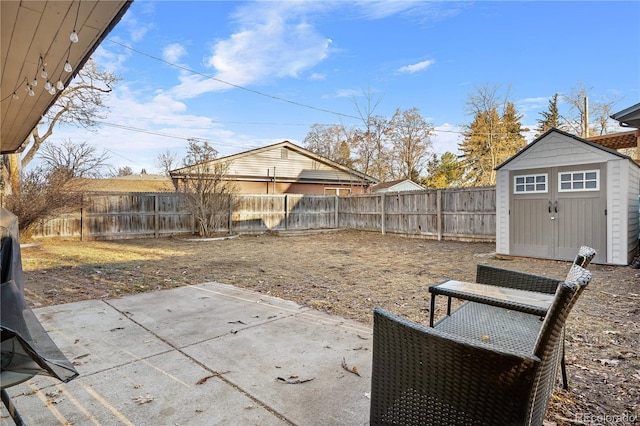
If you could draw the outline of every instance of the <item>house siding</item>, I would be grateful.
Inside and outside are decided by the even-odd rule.
[[[343,171],[337,170],[328,165],[303,155],[299,153],[284,147],[275,147],[272,149],[249,156],[238,158],[231,161],[229,171],[229,175],[236,176],[251,176],[255,178],[262,176],[266,179],[273,179],[274,175],[276,179],[296,180],[300,179],[317,180],[334,180],[350,182],[354,180],[353,176]],[[287,158],[282,158],[282,150],[287,149]]]
[[[244,194],[324,194],[326,188],[330,188],[343,190],[348,189],[350,193],[363,193],[367,191],[370,185],[377,183],[376,179],[322,157],[286,141],[278,144],[214,160],[213,163],[223,163],[228,164],[224,179],[232,183],[237,191]],[[171,177],[178,186],[182,186],[184,179],[188,178],[191,173],[197,174],[196,166],[187,166],[171,172]]]

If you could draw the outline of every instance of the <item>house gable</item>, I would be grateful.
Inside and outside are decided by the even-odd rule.
[[[364,182],[367,186],[378,181],[374,178],[315,154],[288,141],[221,158],[213,161],[212,163],[224,162],[229,163],[228,178],[236,180],[270,181],[274,178],[281,182],[336,183],[349,183],[358,184]],[[187,176],[192,168],[191,165],[171,172],[172,177]]]

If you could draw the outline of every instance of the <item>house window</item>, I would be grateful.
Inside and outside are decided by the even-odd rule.
[[[351,189],[349,188],[337,188],[333,187],[335,188],[324,188],[324,195],[336,195],[340,196],[347,195],[351,193]]]
[[[288,149],[286,148],[281,148],[281,159],[288,159]]]
[[[559,172],[559,192],[582,191],[599,191],[599,170],[587,170],[589,171]]]
[[[545,172],[544,174],[528,175],[522,175],[514,177],[514,194],[537,193],[544,193],[548,192],[548,176]]]

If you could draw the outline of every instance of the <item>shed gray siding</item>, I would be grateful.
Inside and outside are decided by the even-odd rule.
[[[591,146],[573,139],[561,136],[563,134],[550,134],[526,151],[526,155],[522,155],[514,159],[500,168],[500,171],[505,170],[515,170],[558,167],[569,165],[587,164],[620,159],[620,157],[602,150],[597,147]]]
[[[509,246],[510,237],[509,228],[509,199],[510,195],[509,174],[509,170],[498,171],[496,178],[496,247],[497,253],[510,253]]]

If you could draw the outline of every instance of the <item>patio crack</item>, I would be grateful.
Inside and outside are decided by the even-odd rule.
[[[180,348],[176,346],[147,327],[143,324],[135,320],[129,312],[120,310],[106,300],[102,301],[135,324],[149,333],[159,340],[164,343],[183,356],[210,373],[227,385],[231,387],[280,420],[290,425],[296,425],[296,424],[274,409],[249,393],[239,386],[225,378],[223,374],[210,368],[195,358],[185,352]]]

